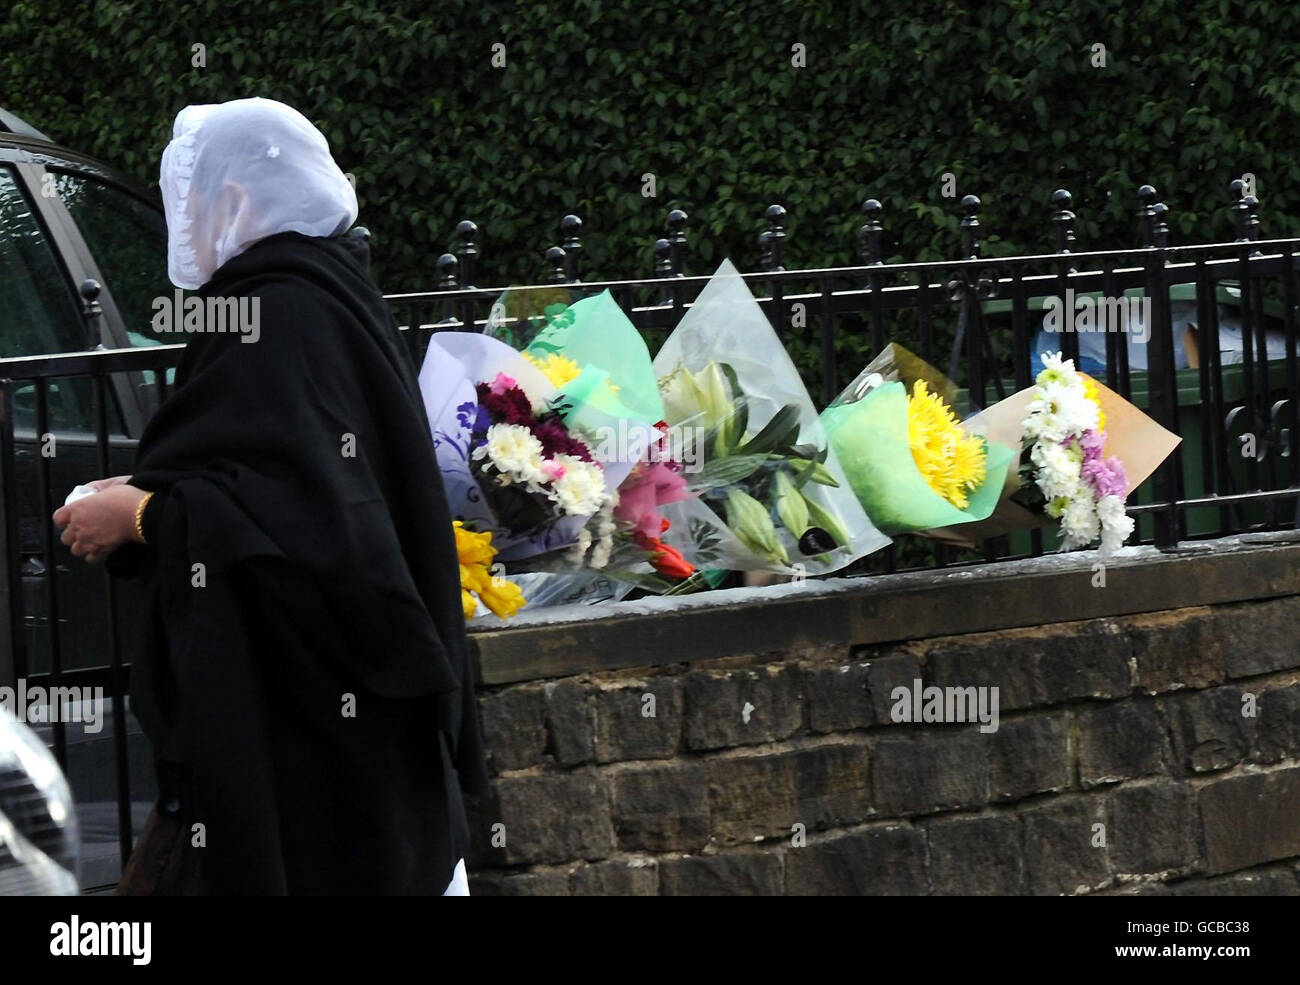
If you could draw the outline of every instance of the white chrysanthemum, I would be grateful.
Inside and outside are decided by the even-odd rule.
[[[1081,436],[1085,431],[1098,429],[1100,421],[1098,404],[1087,398],[1085,388],[1081,385],[1064,388],[1058,399],[1058,413],[1066,423],[1068,429],[1067,434],[1077,437]]]
[[[1061,413],[1065,390],[1059,383],[1048,383],[1037,388],[1033,398],[1027,406],[1027,416],[1022,423],[1026,436],[1035,441],[1045,440],[1055,442],[1063,441],[1068,433],[1069,423]]]
[[[520,482],[533,485],[547,481],[547,477],[543,470],[543,447],[535,435],[525,426],[500,423],[491,426],[488,430],[485,443],[473,451],[473,459],[478,460],[487,459],[488,466],[500,471],[505,482]]]
[[[1041,440],[1031,448],[1031,459],[1037,468],[1035,481],[1047,500],[1065,499],[1072,500],[1078,495],[1081,485],[1081,462],[1063,445]]]
[[[1063,443],[1048,441],[1038,441],[1030,449],[1031,462],[1039,468],[1049,468],[1059,472],[1071,472],[1077,475],[1081,470],[1081,458],[1071,452],[1071,446]]]
[[[1100,523],[1095,500],[1091,495],[1084,494],[1074,499],[1066,507],[1061,519],[1061,532],[1065,549],[1085,547],[1092,543],[1100,534]]]
[[[1061,442],[1072,436],[1079,436],[1085,431],[1099,427],[1099,414],[1097,405],[1088,399],[1081,381],[1076,387],[1055,382],[1049,382],[1038,387],[1033,398],[1027,406],[1028,417],[1022,422],[1027,436],[1035,441],[1042,440]]]
[[[1119,496],[1107,495],[1099,500],[1097,510],[1101,526],[1101,542],[1100,549],[1103,556],[1111,554],[1121,546],[1133,532],[1135,522],[1125,511],[1124,502]]]
[[[1041,472],[1036,482],[1048,503],[1048,513],[1054,518],[1059,518],[1070,504],[1081,498],[1086,498],[1091,494],[1082,481],[1071,480],[1068,476],[1052,475],[1044,476]]]
[[[597,465],[569,455],[557,455],[553,461],[564,468],[563,474],[552,483],[552,497],[567,515],[588,516],[600,509],[607,497],[603,470]]]
[[[1044,368],[1037,376],[1035,381],[1037,385],[1042,386],[1052,383],[1068,387],[1082,385],[1082,378],[1075,368],[1072,360],[1063,358],[1061,351],[1056,353],[1044,353],[1041,358]]]

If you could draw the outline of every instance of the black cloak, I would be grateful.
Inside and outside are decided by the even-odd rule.
[[[198,297],[260,298],[260,338],[252,343],[233,333],[192,334],[178,368],[175,389],[141,437],[132,485],[156,492],[146,511],[147,546],[127,545],[109,559],[113,573],[149,580],[132,655],[132,705],[161,762],[183,764],[189,777],[186,823],[202,824],[204,879],[211,892],[251,894],[441,894],[469,846],[462,791],[480,796],[490,792],[463,619],[454,532],[412,363],[369,272],[366,245],[354,237],[320,238],[285,232],[262,240],[220,268]]]

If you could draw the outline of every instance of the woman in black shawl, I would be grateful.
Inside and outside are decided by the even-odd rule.
[[[469,834],[461,794],[489,792],[463,620],[454,534],[412,365],[369,271],[365,244],[344,233],[356,218],[356,198],[318,130],[293,109],[273,101],[252,99],[182,110],[163,160],[161,185],[169,223],[169,269],[176,286],[195,288],[204,305],[177,371],[175,389],[142,436],[133,476],[95,483],[99,491],[60,509],[54,516],[74,554],[108,561],[114,574],[147,579],[150,604],[139,615],[132,670],[132,705],[156,751],[162,795],[154,814],[171,817],[185,844],[182,863],[147,856],[162,820],[155,816],[128,871],[136,886],[167,888],[198,871],[206,892],[253,894],[442,894],[462,874]],[[248,323],[217,325],[208,315],[242,310]]]

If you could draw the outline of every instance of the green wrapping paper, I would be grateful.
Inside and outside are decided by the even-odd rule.
[[[986,441],[986,477],[970,495],[968,509],[961,510],[933,491],[916,465],[909,445],[908,392],[904,383],[898,380],[877,385],[858,401],[832,404],[821,415],[835,454],[855,494],[877,527],[888,535],[928,530],[986,519],[997,506],[1008,470],[1018,454],[1005,445]]]
[[[538,358],[553,353],[572,359],[583,368],[583,374],[564,389],[575,397],[590,401],[609,414],[655,423],[663,418],[664,410],[649,352],[640,333],[619,307],[609,291],[605,290],[597,295],[579,300],[569,307],[566,317],[552,319],[527,345],[524,352]],[[617,392],[604,384],[613,380],[619,381]]]

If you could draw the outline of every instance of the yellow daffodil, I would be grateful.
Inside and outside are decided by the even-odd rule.
[[[986,449],[983,440],[965,432],[950,409],[937,394],[930,393],[924,381],[917,380],[908,403],[909,442],[915,464],[931,489],[960,510],[969,507],[969,494],[984,480],[986,473]]]
[[[1085,397],[1098,407],[1098,431],[1105,431],[1106,419],[1099,397],[1099,390],[1097,382],[1086,374],[1080,374],[1083,380],[1085,393]]]
[[[463,615],[467,620],[475,613],[479,600],[499,618],[508,618],[527,603],[520,588],[492,571],[493,560],[498,552],[491,545],[491,532],[477,533],[466,529],[461,521],[454,521],[462,594]]]
[[[489,568],[498,552],[491,546],[491,533],[476,533],[466,529],[461,521],[454,521],[458,556],[462,565],[481,565]]]
[[[463,616],[467,622],[472,617],[478,607],[478,602],[474,594],[465,585],[473,583],[472,574],[464,565],[460,565]]]

